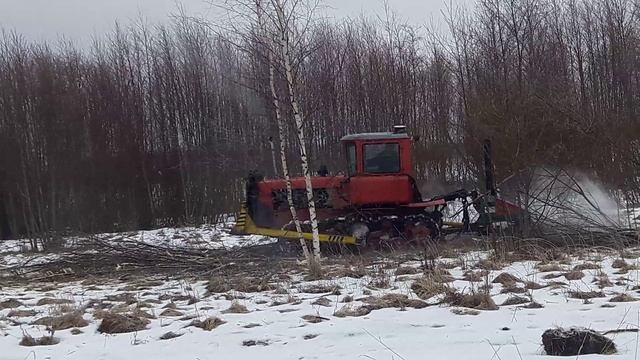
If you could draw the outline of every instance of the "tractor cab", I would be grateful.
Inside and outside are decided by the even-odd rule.
[[[349,176],[384,175],[410,175],[412,171],[411,156],[411,138],[406,132],[406,127],[402,125],[393,126],[393,132],[362,133],[344,136],[341,140],[345,147],[345,151],[347,159],[347,172]]]

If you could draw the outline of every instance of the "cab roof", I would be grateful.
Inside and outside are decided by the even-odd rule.
[[[395,139],[408,139],[411,137],[407,133],[379,132],[374,132],[372,133],[365,133],[353,134],[347,135],[341,138],[341,141],[366,140],[372,140]]]

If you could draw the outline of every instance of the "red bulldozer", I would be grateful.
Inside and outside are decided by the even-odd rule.
[[[519,207],[498,197],[494,179],[490,143],[486,140],[484,145],[485,165],[485,188],[483,193],[463,189],[427,199],[423,198],[412,175],[413,169],[411,159],[413,138],[407,134],[405,126],[396,125],[391,132],[365,133],[346,135],[341,140],[346,158],[347,169],[342,175],[329,175],[326,169],[311,179],[321,242],[374,248],[416,243],[427,240],[434,240],[449,232],[458,231],[488,232],[496,222],[514,222],[522,211]],[[301,238],[312,239],[304,177],[291,178],[293,205],[302,224],[302,233],[298,233],[293,223],[288,201],[286,181],[282,179],[265,179],[256,172],[251,172],[246,181],[246,201],[242,207],[233,230],[233,234],[255,234],[294,240]],[[454,200],[459,206],[463,222],[454,223],[443,220],[443,209]],[[475,222],[470,222],[469,209],[472,205],[479,215]]]

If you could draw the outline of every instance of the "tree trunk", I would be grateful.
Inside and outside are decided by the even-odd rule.
[[[312,228],[313,240],[313,248],[315,261],[319,263],[320,258],[319,235],[317,219],[312,185],[309,170],[308,159],[304,131],[304,125],[303,116],[301,112],[295,95],[293,71],[289,52],[290,50],[288,34],[289,30],[284,14],[283,6],[280,0],[276,0],[276,8],[279,24],[280,22],[280,45],[282,53],[282,60],[284,67],[290,104],[292,108],[298,136],[302,170],[305,181],[309,213]]]

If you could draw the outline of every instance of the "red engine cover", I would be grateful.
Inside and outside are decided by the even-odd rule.
[[[413,180],[407,175],[364,175],[360,176],[351,177],[347,185],[347,192],[351,205],[360,207],[370,205],[399,205],[408,204],[414,201],[414,193]]]

